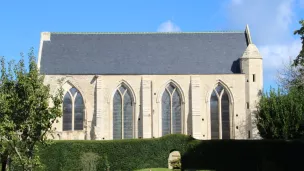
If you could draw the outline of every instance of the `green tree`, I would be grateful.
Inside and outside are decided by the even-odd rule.
[[[294,61],[294,64],[292,65],[297,66],[304,66],[304,20],[300,20],[299,23],[301,26],[302,27],[298,30],[294,31],[295,36],[296,35],[299,35],[301,39],[302,43],[302,48],[299,54]],[[303,70],[302,71],[303,73]]]
[[[304,93],[303,89],[299,90],[298,88],[294,87],[295,88],[290,88],[288,92],[284,92],[280,89],[274,90],[276,89],[271,89],[269,93],[262,94],[259,103],[257,107],[256,115],[257,119],[257,127],[259,131],[262,138],[267,139],[298,139],[302,137],[304,132],[303,126],[304,100]]]
[[[60,89],[56,95],[50,95],[50,90],[49,86],[44,85],[44,76],[39,74],[35,60],[33,50],[32,48],[28,55],[29,57],[29,66],[26,70],[24,59],[22,54],[22,59],[16,64],[13,62],[9,62],[7,66],[4,58],[1,58],[0,101],[0,136],[1,144],[0,148],[1,156],[2,170],[6,169],[7,160],[16,167],[21,170],[28,171],[36,167],[41,166],[37,152],[37,144],[48,144],[47,135],[52,129],[52,125],[62,114],[61,108],[62,100],[62,90]],[[49,106],[49,102],[51,102],[52,106]]]
[[[302,49],[296,59],[285,65],[281,71],[278,76],[278,84],[280,88],[276,90],[272,88],[269,93],[262,94],[259,102],[257,106],[256,116],[257,118],[257,126],[261,136],[266,139],[297,139],[303,137],[304,130],[303,126],[304,116],[303,117],[304,111],[304,60],[304,19],[299,22],[301,24],[301,28],[293,33],[296,35],[300,35],[302,42]]]
[[[294,86],[300,89],[304,89],[304,20],[300,20],[299,23],[301,25],[300,29],[294,31],[294,35],[299,35],[302,43],[302,48],[298,55],[297,56],[294,60],[291,66],[293,71],[295,77],[291,77],[287,78],[290,80],[290,85],[288,86]],[[287,80],[286,78],[285,80]]]

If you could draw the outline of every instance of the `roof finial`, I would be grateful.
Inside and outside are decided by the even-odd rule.
[[[249,25],[247,23],[245,31],[246,33],[248,44],[252,44],[252,41],[250,33]]]

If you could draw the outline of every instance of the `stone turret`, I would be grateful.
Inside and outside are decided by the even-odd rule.
[[[245,78],[246,96],[246,101],[245,105],[246,109],[247,122],[248,138],[254,139],[259,138],[258,131],[256,127],[255,117],[255,113],[257,103],[259,99],[259,93],[262,91],[263,87],[263,65],[262,61],[263,61],[261,54],[259,52],[258,48],[252,43],[249,28],[247,24],[245,33],[246,32],[248,44],[247,48],[243,54],[241,58],[241,70],[243,74],[245,74],[246,80]]]

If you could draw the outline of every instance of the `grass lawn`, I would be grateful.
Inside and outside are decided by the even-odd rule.
[[[154,171],[172,171],[172,170],[165,168],[149,168],[151,169],[147,169],[135,170],[138,171],[151,171],[149,170]]]
[[[149,168],[151,169],[147,169],[135,170],[138,171],[151,171],[149,170],[154,171],[173,171],[173,170],[165,168]],[[210,171],[208,170],[190,170],[193,171]]]

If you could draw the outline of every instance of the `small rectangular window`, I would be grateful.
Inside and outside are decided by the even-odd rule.
[[[250,129],[248,132],[248,139],[250,139]]]
[[[249,109],[249,102],[246,103],[247,109]]]
[[[255,82],[255,74],[253,74],[253,82]]]

